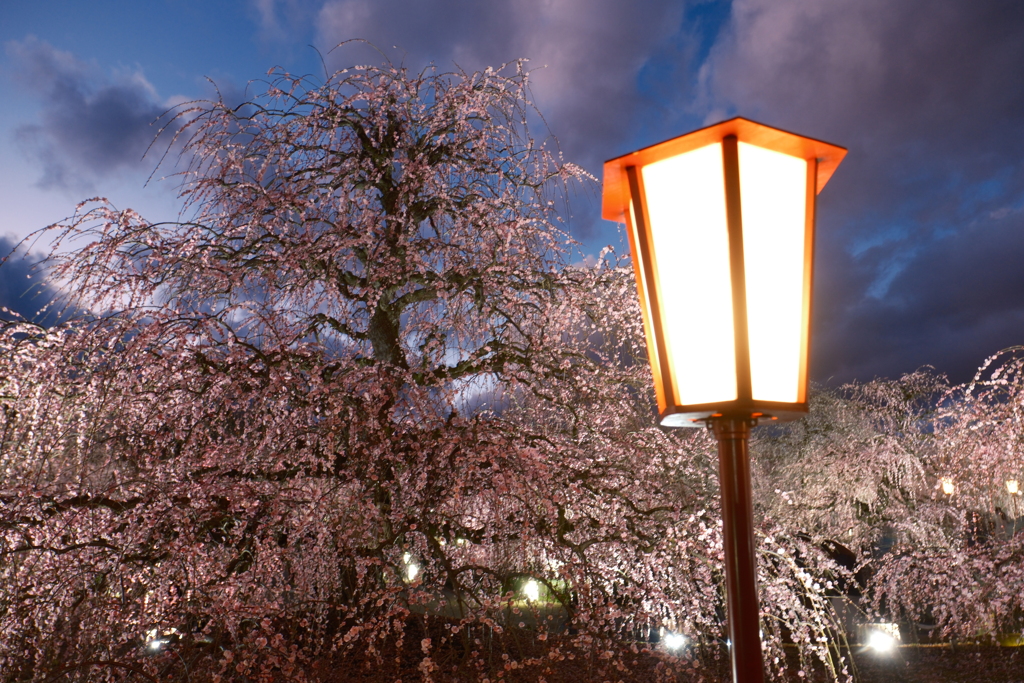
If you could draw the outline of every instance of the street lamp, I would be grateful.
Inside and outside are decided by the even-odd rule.
[[[807,378],[816,194],[824,187],[847,150],[738,117],[605,162],[602,217],[627,224],[661,424],[668,427],[711,427],[719,442],[729,630],[734,681],[763,682],[748,452],[749,428],[760,419],[786,421],[807,413]]]

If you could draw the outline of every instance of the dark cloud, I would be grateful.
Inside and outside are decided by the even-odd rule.
[[[855,260],[844,254],[820,255],[820,262],[839,264],[848,270],[819,277],[815,353],[819,377],[825,372],[842,379],[894,376],[928,363],[958,382],[969,380],[984,357],[1006,347],[1024,342],[1024,268],[1020,266],[1024,250],[1024,212],[1019,211],[997,218],[990,217],[922,245],[912,245],[910,239],[873,248]],[[876,262],[885,260],[891,250],[913,249],[913,255],[892,278],[883,297],[866,294],[875,276]]]
[[[895,3],[884,0],[809,2],[801,0],[733,0],[731,19],[702,67],[698,104],[711,119],[737,113],[849,147],[850,153],[820,198],[814,376],[841,380],[898,374],[928,363],[962,381],[991,353],[1024,339],[1024,238],[1024,163],[1024,4],[1009,1],[911,0]]]
[[[16,250],[17,243],[0,235],[0,309],[7,309],[24,319],[47,326],[54,324],[59,319],[60,305],[59,292],[45,282],[44,273],[37,258],[27,254],[21,249]],[[14,318],[10,313],[0,310],[0,319],[10,320]]]
[[[92,67],[38,39],[30,37],[24,40],[8,43],[7,52],[15,65],[14,80],[38,98],[42,105],[37,122],[20,126],[15,132],[16,141],[24,154],[42,168],[39,186],[85,191],[91,189],[94,179],[123,170],[150,170],[154,162],[143,162],[143,157],[158,131],[168,107],[158,101],[154,89],[139,72],[125,72],[111,80],[105,79]]]
[[[366,39],[387,52],[389,56],[414,68],[433,60],[440,68],[450,68],[455,64],[469,71],[528,57],[535,100],[567,159],[580,164],[599,177],[604,159],[629,150],[624,147],[633,132],[630,123],[642,109],[644,99],[637,86],[637,78],[653,50],[666,45],[679,31],[683,16],[683,3],[672,0],[646,0],[629,4],[618,0],[513,0],[487,3],[474,0],[441,0],[411,3],[403,0],[328,0],[319,13],[318,43],[326,50],[349,38]],[[376,56],[349,46],[328,56],[331,68],[348,66],[358,59],[372,59]],[[591,237],[592,225],[613,234],[614,226],[601,226],[595,215],[575,225],[580,237]]]

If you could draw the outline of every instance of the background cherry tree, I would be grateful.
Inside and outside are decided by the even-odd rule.
[[[932,424],[934,444],[922,457],[927,477],[920,491],[920,500],[898,527],[897,548],[880,564],[874,601],[876,611],[885,611],[904,621],[934,625],[944,637],[967,640],[979,639],[1018,642],[1024,637],[1024,503],[1021,493],[1024,482],[1024,371],[1020,347],[1006,350],[986,360],[972,383],[952,388],[943,395]]]
[[[357,66],[319,82],[275,72],[253,100],[235,108],[220,102],[188,104],[177,112],[185,212],[174,222],[155,223],[98,199],[83,203],[72,218],[48,229],[55,241],[48,274],[65,288],[68,319],[48,329],[7,315],[0,344],[0,667],[21,679],[317,680],[324,664],[364,667],[385,681],[416,671],[424,680],[475,680],[495,673],[537,681],[571,660],[594,677],[623,676],[656,662],[655,676],[700,679],[722,657],[723,579],[715,445],[706,432],[655,428],[650,375],[629,263],[606,251],[595,267],[569,266],[573,244],[558,218],[573,187],[593,180],[530,134],[529,73],[517,63],[472,74]],[[798,644],[800,667],[844,680],[849,666],[828,647],[840,634],[830,597],[847,588],[863,562],[836,562],[835,541],[859,552],[895,534],[920,556],[939,539],[961,539],[970,498],[967,472],[954,472],[963,494],[942,498],[933,486],[936,469],[983,450],[1008,468],[1020,466],[1005,421],[984,422],[985,405],[1020,405],[1016,365],[941,402],[976,410],[935,409],[936,380],[923,375],[818,395],[811,417],[785,431],[765,433],[756,444],[763,622],[771,675],[787,677],[786,641]],[[943,598],[903,590],[900,553],[872,559],[876,610],[939,609]],[[672,653],[656,642],[665,630],[688,634],[692,647]],[[1009,583],[1000,583],[1002,615],[1017,609]],[[942,622],[951,627],[979,622],[969,615]]]
[[[943,377],[926,368],[894,380],[877,380],[814,393],[810,416],[758,441],[755,462],[758,503],[787,528],[798,530],[857,575],[844,589],[855,597],[861,621],[899,623],[904,639],[934,638],[988,642],[1015,642],[1024,632],[1024,566],[1021,545],[1024,540],[1024,502],[1020,494],[1024,471],[1021,413],[1024,383],[1020,348],[1006,350],[986,360],[972,383],[950,387]]]

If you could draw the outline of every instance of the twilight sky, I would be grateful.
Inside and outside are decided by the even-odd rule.
[[[150,124],[172,104],[210,96],[214,86],[233,98],[275,65],[296,73],[323,74],[322,54],[329,70],[381,58],[360,44],[330,50],[345,39],[364,38],[413,69],[429,63],[472,70],[522,57],[530,58],[535,100],[566,156],[600,177],[601,161],[737,114],[850,148],[848,156],[819,198],[812,378],[827,383],[896,375],[929,364],[963,382],[990,353],[1024,341],[1024,4],[1016,0],[248,0],[5,1],[0,12],[0,252],[33,230],[70,214],[77,201],[100,194],[155,221],[175,218],[174,180],[146,182],[158,159],[143,156],[156,128]],[[623,250],[617,226],[599,219],[599,186],[574,199],[571,229],[589,255],[610,243]],[[26,262],[10,261],[0,269],[0,304],[30,313],[37,301],[17,297],[26,289]]]

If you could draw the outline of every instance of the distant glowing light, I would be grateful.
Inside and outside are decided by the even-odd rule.
[[[944,494],[948,495],[952,495],[954,493],[955,489],[954,483],[952,479],[948,477],[943,477],[940,481],[942,490]]]
[[[535,603],[539,598],[540,592],[540,585],[536,580],[530,579],[523,585],[523,593],[528,600]]]
[[[406,565],[406,576],[408,581],[414,581],[420,571],[420,567],[414,562],[411,554],[407,552],[402,555],[402,560]]]
[[[867,647],[878,653],[883,654],[891,653],[895,648],[898,642],[898,625],[894,624],[873,624],[869,631],[867,641]]]
[[[679,650],[685,647],[688,641],[687,637],[684,634],[670,632],[665,634],[663,639],[665,646],[668,650]]]
[[[1014,479],[1010,479],[1005,482],[1006,490],[1012,495],[1016,495],[1020,493],[1020,488],[1018,480]]]
[[[151,651],[156,652],[160,650],[168,641],[159,638],[159,630],[155,628],[147,631],[145,636],[146,646]]]

